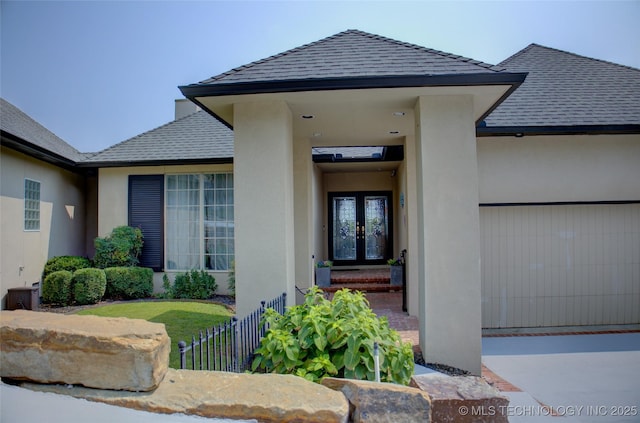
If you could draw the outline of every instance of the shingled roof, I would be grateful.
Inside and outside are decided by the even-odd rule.
[[[485,119],[487,127],[480,130],[488,132],[512,129],[523,133],[578,132],[598,130],[605,132],[631,132],[640,130],[640,70],[535,44],[532,44],[498,64],[511,72],[528,71],[527,79],[501,104]]]
[[[0,110],[1,114],[0,127],[2,134],[2,144],[17,150],[34,156],[46,161],[68,167],[72,167],[75,163],[83,159],[88,155],[81,153],[12,104],[4,99],[0,98]]]
[[[139,135],[115,145],[83,161],[82,166],[108,166],[165,164],[208,163],[231,163],[233,156],[233,132],[210,115],[203,111],[199,111]]]
[[[348,30],[337,34],[234,69],[194,84],[179,87],[185,96],[192,99],[203,96],[273,92],[302,91],[332,89],[443,85],[454,85],[458,82],[463,84],[520,83],[523,76],[500,72],[502,68],[468,58],[356,30]]]
[[[501,70],[492,65],[468,58],[356,30],[348,30],[337,34],[234,69],[200,82],[201,84],[273,81],[370,76],[395,75],[437,75],[465,73],[483,73]]]

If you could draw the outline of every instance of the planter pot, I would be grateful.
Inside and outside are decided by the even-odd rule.
[[[331,267],[317,267],[316,270],[316,285],[319,287],[329,287],[331,283]]]
[[[401,266],[390,266],[390,284],[393,286],[402,286],[403,284],[403,267]]]

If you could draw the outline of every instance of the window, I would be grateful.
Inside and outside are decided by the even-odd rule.
[[[24,179],[24,231],[40,231],[40,182],[28,179]]]
[[[166,266],[167,270],[189,270],[193,269],[216,270],[228,270],[234,257],[234,220],[233,175],[229,173],[218,173],[214,174],[166,175]]]

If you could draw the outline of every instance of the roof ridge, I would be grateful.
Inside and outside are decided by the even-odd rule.
[[[81,162],[95,157],[114,149],[115,148],[120,146],[125,143],[132,141],[141,137],[149,133],[160,129],[166,127],[175,123],[186,119],[197,114],[205,111],[201,109],[177,119],[170,121],[156,127],[143,132],[134,136],[121,141],[108,147],[103,150],[99,151],[88,157],[85,157]]]
[[[528,46],[509,57],[498,64],[500,66],[502,66],[518,56],[530,50],[535,47],[541,48],[550,51],[561,53],[579,58],[602,63],[632,70],[636,71],[640,71],[640,69],[627,65],[625,65],[605,60],[591,57],[560,49],[552,47],[545,46],[537,43],[532,43],[528,45]]]
[[[365,37],[395,44],[401,46],[456,60],[473,64],[494,71],[502,71],[504,68],[467,57],[430,48],[411,43],[390,38],[356,29],[349,29],[310,43],[305,44],[265,58],[248,63],[248,64],[236,67],[230,70],[199,82],[200,84],[209,83],[223,79],[228,76],[264,63],[269,62],[319,44],[351,34],[354,34]]]
[[[383,36],[355,29],[346,31],[344,32],[353,32],[371,38],[373,38],[411,48],[453,59],[471,63],[483,67],[493,70],[498,70],[496,65],[494,65],[471,58],[464,56],[446,52],[441,50],[431,48],[419,45],[414,43],[406,42]]]

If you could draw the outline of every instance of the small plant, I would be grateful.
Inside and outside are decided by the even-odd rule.
[[[409,383],[414,367],[411,343],[403,343],[395,330],[390,329],[386,317],[379,318],[372,312],[366,299],[361,292],[352,292],[346,289],[336,292],[332,301],[325,299],[318,288],[312,287],[306,295],[304,304],[291,307],[282,316],[273,309],[267,309],[262,322],[267,325],[268,329],[258,348],[251,369],[275,373],[294,374],[316,382],[328,376],[356,379],[375,380],[374,342],[378,342],[381,380],[405,385]]]
[[[106,278],[104,270],[93,268],[87,268],[83,269],[80,269],[73,273],[72,288],[74,300],[77,304],[83,305],[88,304],[96,304],[104,296],[106,288]]]
[[[113,299],[136,299],[148,297],[153,293],[153,270],[149,268],[137,267],[111,267],[104,269],[106,277],[106,288],[105,297]]]
[[[167,298],[180,299],[208,299],[214,296],[217,289],[217,284],[214,277],[203,270],[192,270],[192,271],[176,275],[172,285],[166,273],[163,277],[163,285],[165,292],[164,296]]]
[[[324,260],[326,261],[319,261],[316,263],[316,267],[320,268],[331,267],[333,266],[333,262],[329,260]]]
[[[72,296],[71,293],[71,288],[73,275],[71,271],[65,270],[60,270],[49,273],[44,280],[42,290],[42,298],[44,303],[57,304],[61,306],[66,306],[70,304]]]
[[[401,266],[402,264],[402,263],[401,259],[392,258],[388,260],[387,259],[387,264],[391,266]]]
[[[143,237],[141,229],[127,226],[120,226],[113,229],[111,234],[103,238],[99,237],[94,240],[95,249],[96,251],[93,260],[94,266],[103,269],[109,267],[119,267],[136,266],[139,262],[138,258],[141,253],[143,244]]]
[[[49,259],[45,265],[42,277],[43,282],[48,275],[52,273],[57,271],[66,270],[72,272],[72,273],[81,268],[87,268],[91,267],[91,262],[88,258],[77,256],[57,256]]]

